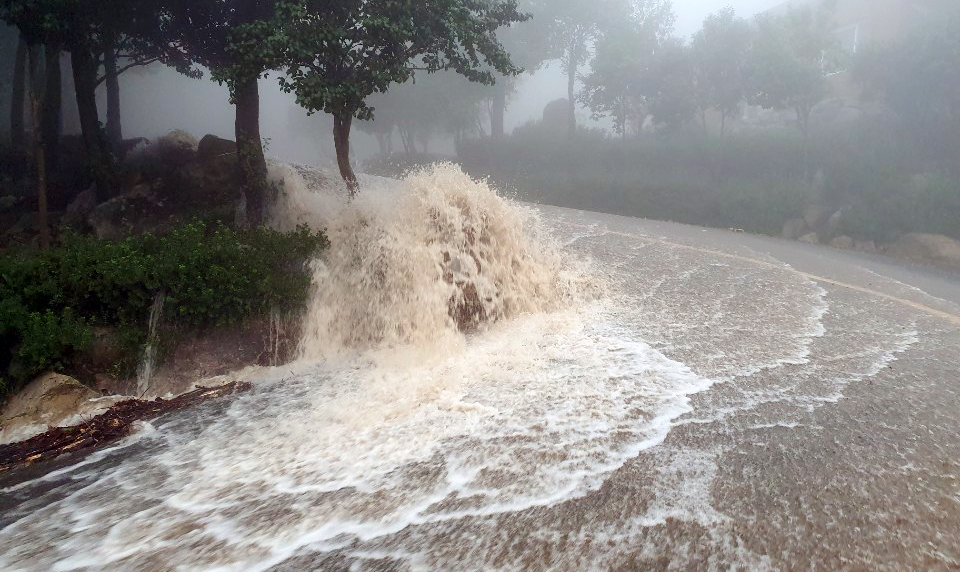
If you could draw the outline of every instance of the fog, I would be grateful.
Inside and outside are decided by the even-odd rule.
[[[506,192],[534,201],[824,241],[863,242],[865,250],[918,230],[960,237],[956,139],[957,80],[949,24],[958,20],[956,4],[943,1],[781,0],[607,0],[596,3],[577,0],[521,1],[533,19],[502,26],[497,36],[521,73],[513,78],[493,72],[497,87],[472,83],[452,71],[416,71],[410,80],[364,96],[374,119],[366,122],[363,109],[354,109],[349,158],[358,170],[395,177],[411,167],[442,159],[457,162],[472,175],[488,177]],[[176,128],[199,138],[207,134],[233,139],[236,117],[227,86],[216,83],[197,59],[203,78],[187,77],[161,64],[133,68],[119,76],[119,107],[124,137],[154,139]],[[266,158],[337,169],[332,117],[321,111],[310,115],[277,81],[288,72],[270,69],[259,81],[260,132]],[[63,133],[80,132],[68,56],[63,54]],[[3,36],[5,77],[12,75],[17,29],[6,27]],[[96,92],[102,123],[108,113],[107,89],[101,84]],[[494,70],[490,60],[479,59],[476,72]],[[2,100],[8,107],[11,81],[3,82]]]

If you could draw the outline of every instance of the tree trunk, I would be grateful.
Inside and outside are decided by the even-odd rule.
[[[352,121],[352,115],[348,113],[342,113],[338,114],[334,114],[334,125],[333,132],[338,165],[340,173],[347,185],[350,198],[355,196],[359,185],[350,163],[350,157],[349,140]]]
[[[123,140],[120,107],[120,91],[115,41],[111,38],[105,47],[104,60],[107,110],[106,131],[107,140],[113,152],[117,156],[121,154]]]
[[[44,129],[35,129],[34,142],[35,146],[34,155],[37,171],[38,215],[38,224],[40,236],[40,248],[47,249],[50,245],[50,241],[47,206],[46,170]],[[43,72],[39,52],[41,45],[29,46],[30,91],[31,109],[34,125],[40,125],[45,97],[44,93],[47,81]],[[47,73],[53,70],[46,69]]]
[[[96,191],[100,199],[113,193],[113,167],[112,158],[106,147],[104,138],[101,132],[96,99],[96,85],[97,63],[91,52],[81,49],[73,49],[71,53],[71,61],[77,105],[87,159],[96,185]]]
[[[56,169],[59,162],[59,146],[62,129],[62,88],[61,63],[60,57],[61,51],[59,45],[46,45],[45,50],[45,84],[40,122],[41,137],[44,145],[45,161],[47,166]]]
[[[491,133],[491,137],[496,140],[504,137],[504,121],[506,106],[506,86],[502,84],[506,79],[501,77],[501,81],[496,85],[493,100],[490,111]]]
[[[575,99],[575,86],[577,66],[576,59],[580,56],[576,52],[576,48],[571,45],[569,56],[570,59],[567,67],[568,83],[567,81],[568,101],[567,117],[568,123],[568,138],[573,139],[576,133],[576,123],[575,110],[576,106]]]
[[[24,148],[26,144],[26,138],[24,120],[24,111],[26,80],[27,48],[26,42],[21,35],[18,44],[14,69],[10,117],[11,141],[13,148],[19,150]]]
[[[239,161],[239,176],[241,189],[246,199],[247,224],[258,227],[263,221],[267,187],[267,171],[259,125],[260,104],[257,78],[253,77],[237,85],[234,97],[236,109],[235,134]]]

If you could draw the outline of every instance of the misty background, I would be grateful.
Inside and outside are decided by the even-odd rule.
[[[487,177],[507,194],[556,205],[750,231],[875,251],[907,234],[921,232],[960,238],[960,176],[958,167],[960,91],[955,28],[959,8],[950,0],[715,0],[670,2],[663,0],[529,0],[519,5],[534,18],[497,32],[523,73],[491,87],[471,83],[451,72],[417,73],[414,80],[369,97],[375,120],[355,122],[350,153],[361,172],[400,177],[408,169],[437,160],[455,160],[471,175]],[[227,88],[205,77],[196,80],[158,63],[119,75],[124,137],[154,138],[178,128],[198,138],[208,134],[233,138],[235,113]],[[330,116],[309,114],[277,86],[277,71],[260,80],[261,133],[267,158],[331,168],[336,164]],[[8,106],[18,32],[6,26],[0,35],[3,50],[0,99]],[[63,55],[63,134],[78,133],[79,125],[72,97],[68,57]],[[100,109],[106,106],[103,86],[98,91]],[[5,113],[0,126],[9,133],[10,119]]]

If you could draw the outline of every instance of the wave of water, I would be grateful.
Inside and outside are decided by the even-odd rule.
[[[340,553],[408,529],[554,507],[593,492],[628,461],[664,439],[676,418],[690,411],[689,398],[714,382],[651,345],[649,320],[667,329],[667,308],[638,310],[644,301],[620,293],[609,272],[571,257],[545,229],[535,211],[500,198],[491,188],[444,164],[396,183],[367,178],[360,198],[350,205],[322,173],[286,167],[284,193],[272,216],[279,228],[305,222],[326,227],[334,247],[315,266],[315,289],[304,327],[301,361],[288,367],[254,371],[255,392],[230,401],[218,415],[202,409],[167,418],[137,444],[62,474],[60,486],[17,508],[0,531],[0,569],[74,570],[91,568],[261,570],[306,553]],[[815,288],[811,301],[786,319],[804,333],[757,359],[743,357],[744,368],[802,362],[824,311]],[[391,557],[417,562],[413,554],[432,550],[422,544],[389,553]]]

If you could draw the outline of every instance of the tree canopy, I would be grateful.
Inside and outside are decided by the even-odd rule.
[[[496,72],[512,76],[520,72],[498,40],[496,29],[527,18],[518,9],[516,1],[430,0],[411,2],[404,0],[279,0],[277,9],[283,32],[277,35],[280,45],[273,42],[283,60],[286,76],[281,78],[282,88],[295,94],[298,103],[310,112],[323,111],[334,116],[334,135],[340,172],[353,193],[358,183],[349,162],[349,136],[352,119],[370,119],[375,111],[367,102],[372,94],[386,91],[389,85],[406,82],[418,71],[452,70],[474,82],[494,84]]]

